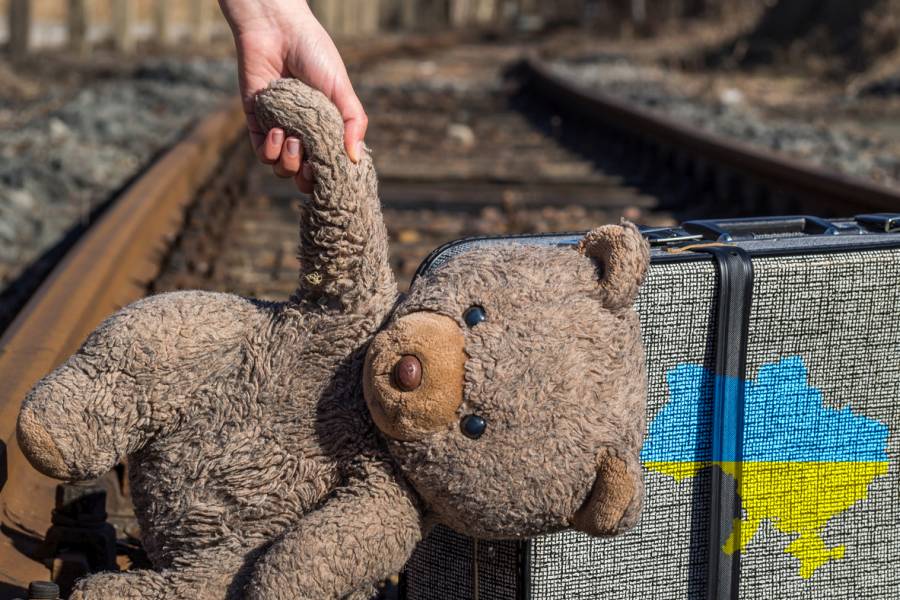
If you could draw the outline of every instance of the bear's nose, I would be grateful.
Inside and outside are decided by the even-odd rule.
[[[393,370],[394,380],[397,386],[404,391],[412,391],[416,389],[421,385],[422,379],[422,367],[421,363],[417,357],[413,355],[403,355],[395,365]]]

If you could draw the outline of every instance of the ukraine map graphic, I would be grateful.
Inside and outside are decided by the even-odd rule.
[[[735,479],[742,506],[742,518],[736,520],[722,551],[729,554],[745,549],[765,519],[792,539],[784,550],[799,560],[799,576],[809,578],[827,562],[843,558],[846,546],[828,547],[821,534],[828,521],[868,496],[870,483],[888,471],[889,459],[886,451],[889,432],[886,424],[854,413],[849,407],[835,409],[824,405],[821,391],[809,386],[807,369],[799,356],[762,366],[755,381],[745,381],[743,444],[740,457],[727,448],[714,456],[710,442],[712,429],[714,374],[695,364],[682,364],[668,372],[669,401],[651,422],[641,457],[646,468],[681,481],[696,475],[702,469],[716,465]]]

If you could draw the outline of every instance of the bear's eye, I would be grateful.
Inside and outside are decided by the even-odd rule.
[[[475,415],[468,415],[463,417],[460,423],[461,430],[466,436],[472,439],[479,439],[486,429],[486,422],[482,417]]]
[[[471,307],[466,310],[463,316],[466,324],[470,328],[471,328],[486,320],[486,315],[484,309],[481,307],[476,305]]]

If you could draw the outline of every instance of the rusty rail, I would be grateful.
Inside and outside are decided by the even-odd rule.
[[[201,122],[179,143],[167,152],[119,196],[108,210],[56,267],[0,339],[0,441],[5,444],[7,459],[7,481],[0,495],[4,524],[21,532],[42,535],[49,522],[56,482],[35,472],[21,453],[15,439],[15,425],[20,402],[32,385],[73,352],[84,338],[105,317],[122,306],[143,296],[147,285],[156,274],[166,240],[172,239],[179,229],[184,210],[199,188],[214,172],[224,148],[236,142],[244,127],[243,113],[239,102],[235,100]],[[33,579],[46,579],[47,571],[39,562],[24,562],[13,548],[9,537],[0,538],[0,575],[7,582],[22,585]]]
[[[819,205],[845,208],[850,207],[859,212],[896,211],[900,206],[900,191],[859,178],[841,174],[779,154],[762,150],[752,145],[706,132],[698,128],[680,123],[652,111],[631,105],[607,94],[569,80],[555,73],[548,63],[536,57],[530,57],[522,64],[522,72],[533,89],[561,108],[586,119],[664,144],[719,165],[723,165],[773,188],[787,192]]]

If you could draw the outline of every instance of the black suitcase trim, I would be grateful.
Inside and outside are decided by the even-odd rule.
[[[710,243],[739,244],[753,258],[819,254],[872,250],[887,250],[900,247],[900,227],[896,226],[900,219],[900,214],[859,215],[853,219],[830,222],[833,227],[827,234],[788,235],[778,238],[735,237],[725,241],[704,237],[698,224],[707,224],[707,231],[718,233],[714,227],[723,223],[711,220],[685,222],[690,231],[682,227],[639,227],[651,245],[651,263],[658,264],[698,260],[710,260],[710,256],[697,252],[679,251],[686,247]],[[476,246],[480,243],[528,242],[554,246],[574,246],[587,231],[572,231],[548,234],[528,234],[469,236],[446,243],[433,250],[418,267],[412,279],[413,282],[431,270],[441,257],[461,247]],[[787,216],[778,218],[756,219],[735,219],[725,223],[764,223],[771,227],[779,222],[796,223],[822,222],[818,218],[806,216]],[[806,225],[796,233],[806,233]],[[777,239],[780,244],[774,244],[772,239]]]
[[[717,447],[733,444],[735,455],[739,457],[743,443],[742,436],[744,416],[744,385],[728,385],[729,381],[746,381],[747,346],[753,285],[753,268],[750,255],[739,247],[722,247],[710,246],[696,249],[712,255],[716,262],[718,277],[715,368],[717,378],[713,399],[713,456]],[[740,551],[724,555],[721,550],[723,534],[741,514],[741,505],[734,479],[721,469],[711,478],[710,501],[715,516],[710,526],[707,574],[707,596],[709,600],[737,600],[739,596],[740,566]]]

